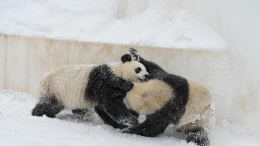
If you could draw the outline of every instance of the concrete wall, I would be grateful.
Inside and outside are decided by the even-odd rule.
[[[68,64],[84,64],[99,63],[118,62],[123,54],[128,53],[128,49],[130,45],[123,45],[70,41],[64,40],[64,41],[42,38],[32,38],[19,36],[15,36],[0,34],[0,49],[1,53],[0,58],[0,65],[1,69],[0,73],[1,81],[1,88],[24,92],[27,92],[35,96],[37,96],[36,86],[43,75],[56,67]],[[211,90],[216,106],[216,112],[218,120],[226,119],[229,115],[230,97],[230,76],[229,59],[226,52],[220,52],[202,51],[178,49],[170,49],[142,46],[137,46],[131,45],[137,49],[142,56],[148,60],[152,60],[162,66],[166,71],[184,76],[190,76],[201,80]]]

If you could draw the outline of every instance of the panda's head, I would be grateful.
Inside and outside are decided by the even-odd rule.
[[[126,54],[121,57],[122,64],[120,68],[121,76],[124,79],[128,81],[135,82],[145,82],[149,80],[150,79],[150,75],[149,74],[146,70],[145,66],[139,62],[137,61],[133,61],[130,54]]]

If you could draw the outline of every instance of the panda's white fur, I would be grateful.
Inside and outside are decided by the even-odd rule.
[[[165,83],[160,80],[153,79],[145,83],[134,83],[134,85],[132,89],[128,92],[126,98],[126,102],[130,109],[131,109],[140,114],[151,114],[158,110],[163,106],[172,98],[173,92],[172,88]]]
[[[202,127],[207,131],[214,125],[215,121],[215,117],[214,104],[212,104],[212,100],[211,95],[209,91],[200,81],[190,78],[186,78],[188,82],[189,86],[189,96],[188,101],[186,105],[186,110],[184,114],[179,121],[180,122],[176,125],[178,129],[184,132],[189,129],[199,126]],[[144,83],[135,83],[131,91],[127,93],[126,100],[129,108],[140,114],[152,114],[162,108],[170,99],[174,97],[174,93],[172,88],[167,84],[161,80],[154,79]]]
[[[96,65],[92,64],[90,65],[74,65],[64,66],[57,69],[45,75],[41,81],[38,88],[40,98],[48,98],[53,96],[50,95],[54,95],[66,108],[72,109],[89,108],[95,107],[97,103],[94,102],[85,97],[85,89],[87,88],[88,78],[91,71]],[[120,62],[121,63],[116,63],[108,64],[113,70],[116,76],[120,77],[128,81],[135,82],[140,82],[145,79],[145,77],[148,73],[145,68],[142,64],[136,61],[129,61],[124,63]],[[134,69],[138,67],[141,67],[141,72],[137,74]],[[45,100],[41,99],[39,100]]]
[[[187,80],[189,84],[189,95],[188,102],[186,105],[186,110],[184,114],[177,125],[176,125],[179,130],[184,131],[184,132],[190,128],[199,126],[204,128],[207,132],[214,126],[215,120],[215,106],[213,102],[212,104],[212,98],[210,93],[208,89],[199,81],[192,78],[187,78]]]
[[[49,73],[44,76],[39,85],[38,89],[39,95],[40,93],[40,98],[45,97],[47,98],[52,96],[49,95],[55,95],[56,98],[63,103],[66,107],[70,109],[91,107],[95,105],[95,104],[90,101],[86,101],[86,99],[84,96],[84,92],[86,88],[87,83],[89,74],[91,70],[95,65],[91,64],[93,65],[76,65],[64,66],[56,69]]]

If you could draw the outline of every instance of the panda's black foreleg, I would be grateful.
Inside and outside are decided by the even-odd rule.
[[[101,106],[96,106],[95,109],[96,112],[103,121],[104,123],[109,125],[113,127],[114,128],[123,129],[128,127],[128,126],[121,124],[119,124],[112,119],[104,110]],[[133,116],[135,116],[137,119],[139,116],[139,114],[131,110],[130,110]]]
[[[82,116],[86,114],[88,111],[87,109],[73,109],[72,112],[73,114],[82,115]]]
[[[181,106],[176,106],[180,108],[176,108],[173,104],[174,103],[178,103],[176,100],[176,98],[174,98],[169,102],[164,106],[164,107],[152,114],[147,116],[146,120],[142,123],[141,123],[136,127],[129,128],[124,130],[123,132],[125,133],[129,133],[134,134],[145,136],[152,137],[156,136],[164,132],[168,125],[178,123],[180,119],[183,115],[185,111],[185,107]]]
[[[191,142],[195,143],[200,146],[209,146],[210,144],[210,143],[207,132],[201,127],[196,127],[195,128],[185,131],[186,139],[186,140],[188,143]]]
[[[122,95],[123,93],[126,94],[126,92],[130,91],[132,89],[133,85],[134,84],[128,81],[125,81],[125,80],[119,77],[113,77],[113,78],[110,82],[106,83],[112,87],[112,88],[121,90]]]
[[[136,117],[132,115],[131,111],[126,107],[123,101],[123,97],[124,98],[126,94],[122,94],[121,92],[117,91],[112,91],[114,92],[111,96],[110,98],[104,98],[99,104],[110,117],[119,124],[122,124],[128,126],[137,126],[139,123]]]
[[[165,122],[164,122],[161,120],[154,121],[151,119],[147,119],[142,123],[138,125],[140,126],[134,127],[133,127],[126,129],[123,130],[123,133],[135,134],[143,136],[152,137],[154,137],[164,132],[167,127],[169,124]]]
[[[38,102],[32,111],[32,115],[35,116],[41,116],[46,115],[47,117],[54,118],[56,114],[58,114],[61,110],[65,109],[64,108],[63,104],[54,97],[50,97],[52,98],[41,98],[39,104]]]
[[[114,128],[122,129],[128,127],[125,125],[119,124],[112,119],[104,110],[101,106],[96,106],[95,109],[96,112],[103,121],[104,123],[109,125],[113,127]]]
[[[159,65],[155,64],[154,62],[148,61],[143,58],[138,54],[137,50],[133,49],[135,48],[130,48],[129,51],[131,55],[132,57],[133,55],[134,60],[138,61],[144,65],[147,71],[150,75],[150,78],[153,79],[162,79],[165,75],[166,77],[168,73],[162,69]]]
[[[174,122],[173,119],[174,118],[171,111],[171,106],[168,104],[163,108],[150,115],[147,115],[146,120],[142,123],[141,123],[136,127],[129,128],[124,130],[123,132],[126,133],[135,134],[149,137],[153,137],[158,135],[164,132],[168,125]]]
[[[129,109],[131,113],[131,114],[137,118],[139,118],[139,113],[136,112],[130,109]]]
[[[138,52],[135,48],[130,47],[129,50],[129,51],[131,55],[134,59],[136,61],[140,62],[140,56]]]
[[[126,92],[130,91],[132,89],[133,85],[134,84],[128,81],[126,81],[119,77],[114,77],[113,81],[109,82],[108,85],[109,85],[113,88],[115,89],[119,89],[121,92],[121,93],[126,95]]]
[[[137,127],[133,127],[129,128],[123,130],[123,133],[135,134],[143,136],[152,137],[154,137],[158,135],[163,133],[168,126],[169,125],[172,123],[174,123],[172,119],[172,117],[161,116],[157,115],[149,115],[151,116],[147,116],[146,120],[142,123],[140,123]]]
[[[89,117],[88,110],[89,109],[73,109],[72,112],[75,116],[76,115],[77,118],[84,119],[84,120],[87,119],[88,115]]]

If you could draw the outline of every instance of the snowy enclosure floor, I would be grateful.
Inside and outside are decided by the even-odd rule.
[[[31,116],[31,110],[37,102],[30,94],[17,92],[12,91],[0,90],[0,146],[71,146],[69,145],[78,146],[129,146],[141,146],[145,145],[154,146],[187,146],[194,146],[194,144],[187,144],[184,140],[180,140],[183,136],[174,131],[174,126],[169,126],[164,134],[161,135],[156,138],[151,138],[134,135],[120,133],[120,131],[104,124],[97,115],[92,112],[88,119],[84,119],[72,114],[68,111],[64,111],[57,116],[57,118],[39,117],[35,117]],[[236,124],[232,124],[226,121],[222,121],[221,124],[215,126],[211,131],[209,136],[212,146],[260,146],[260,140],[256,138],[249,136],[245,129]]]

